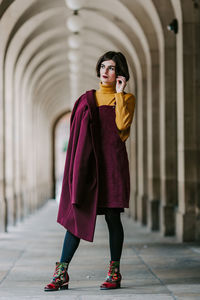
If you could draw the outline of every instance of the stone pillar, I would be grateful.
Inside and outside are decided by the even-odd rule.
[[[137,132],[136,128],[137,124],[137,118],[136,107],[135,109],[134,118],[133,122],[131,126],[129,141],[130,145],[130,159],[129,163],[130,173],[130,182],[131,184],[130,189],[131,187],[130,194],[130,206],[129,210],[131,215],[134,219],[135,220],[137,220],[137,203],[136,199],[137,191],[137,171],[136,173],[137,167],[136,169],[137,163],[137,147],[136,143],[137,139]],[[136,100],[136,104],[137,106],[137,102]]]
[[[7,231],[8,219],[7,217],[8,213],[7,200],[5,196],[4,187],[3,179],[0,183],[0,232],[5,232]]]
[[[4,148],[5,142],[4,137],[5,139],[5,132],[4,134],[5,128],[5,121],[4,116],[5,118],[4,109],[3,86],[3,73],[2,60],[3,54],[0,48],[0,163],[0,213],[0,232],[2,231],[6,231],[7,223],[7,202],[5,196],[5,153]]]
[[[158,13],[161,27],[159,31],[160,32],[159,37],[159,60],[160,70],[159,79],[160,77],[159,113],[160,145],[160,155],[159,160],[160,164],[159,168],[160,172],[160,194],[159,217],[159,228],[163,235],[173,235],[175,232],[175,207],[177,204],[177,146],[176,141],[177,137],[176,124],[177,120],[176,111],[176,35],[172,32],[167,31],[167,27],[174,18],[175,10],[174,12],[173,6],[178,7],[180,0],[162,1],[155,0],[153,2]]]
[[[159,156],[159,112],[160,92],[159,88],[160,84],[159,75],[158,51],[151,51],[152,61],[152,100],[148,99],[148,103],[147,114],[148,121],[147,125],[148,129],[148,149],[147,153],[148,157],[148,227],[152,230],[159,230],[159,218],[160,184],[160,179],[159,181],[160,176],[159,167],[160,163]]]
[[[176,111],[176,50],[172,43],[171,48],[165,48],[165,102],[160,104],[162,105],[161,109],[160,126],[161,130],[160,137],[161,161],[160,169],[161,173],[161,198],[162,200],[160,208],[160,228],[163,235],[175,235],[175,208],[177,204],[177,128],[176,124],[177,120]],[[172,33],[168,33],[175,41],[175,35],[172,37]]]
[[[198,162],[196,166],[197,168],[197,191],[200,191],[200,158],[200,118],[199,114],[200,110],[200,100],[199,102],[200,96],[200,37],[199,39],[200,33],[200,15],[199,8],[195,11],[197,12],[198,16],[196,16],[198,21],[195,24],[195,54],[196,60],[195,67],[196,65],[195,76],[195,88],[196,104],[197,108],[196,111],[197,115],[196,122],[196,130],[197,136],[196,134],[197,150],[197,162]],[[199,241],[200,241],[200,195],[198,194],[196,198],[196,222],[195,239]]]
[[[143,78],[143,100],[141,105],[142,115],[142,116],[138,114],[137,121],[137,126],[141,126],[141,121],[142,121],[142,128],[137,128],[137,142],[138,144],[140,140],[142,144],[143,145],[136,145],[140,147],[138,148],[137,149],[137,163],[138,163],[137,167],[138,171],[137,182],[138,189],[136,198],[137,200],[135,204],[136,213],[135,214],[136,219],[141,223],[141,224],[146,225],[147,219],[147,126],[146,124],[147,120],[146,116],[147,106],[147,80]],[[140,119],[138,118],[142,118],[142,120],[138,120]],[[139,105],[139,103],[136,104]]]
[[[143,78],[142,93],[142,102],[140,98],[141,102],[137,101],[137,194],[136,198],[137,204],[136,203],[137,215],[137,220],[141,222],[142,224],[143,220],[143,211],[144,191],[144,177],[145,171],[144,166],[145,168],[144,161],[144,125],[144,106],[145,98],[146,94],[147,84],[146,80]]]
[[[149,100],[148,93],[152,93],[150,91],[151,82],[151,78],[148,78],[148,83],[145,79],[143,82],[143,87],[144,85],[143,92],[143,177],[144,183],[143,190],[143,194],[141,198],[141,213],[140,220],[141,224],[146,225],[147,223],[147,203],[148,197],[147,199],[148,189],[148,184],[147,177],[148,179],[147,164],[148,160],[147,145],[147,110],[148,104],[147,104]]]
[[[199,135],[199,114],[198,110],[199,106],[196,91],[199,91],[199,84],[197,84],[197,57],[197,51],[195,33],[197,24],[191,21],[183,22],[183,27],[177,39],[177,96],[178,100],[177,107],[178,129],[178,210],[176,216],[176,220],[177,224],[176,228],[179,241],[191,241],[195,240],[196,222],[196,204],[199,203],[200,195],[199,182],[200,184],[199,169],[199,163],[200,145],[197,138]],[[199,18],[198,20],[198,27],[199,25]]]

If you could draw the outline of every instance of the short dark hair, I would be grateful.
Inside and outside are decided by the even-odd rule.
[[[97,62],[96,67],[97,77],[100,77],[100,71],[101,65],[103,61],[112,60],[116,63],[116,77],[119,76],[123,76],[127,79],[125,80],[128,81],[130,76],[129,73],[127,62],[125,57],[121,52],[109,51],[107,52],[101,56]]]

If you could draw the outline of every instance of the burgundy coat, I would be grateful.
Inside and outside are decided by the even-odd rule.
[[[78,237],[89,241],[93,241],[94,232],[96,220],[96,214],[98,198],[98,145],[99,141],[98,136],[98,121],[94,95],[95,90],[91,90],[82,95],[76,102],[71,115],[70,124],[70,135],[67,152],[60,202],[57,221],[73,234]]]
[[[114,208],[121,208],[128,207],[129,203],[130,189],[129,163],[125,143],[121,139],[119,135],[115,120],[115,106],[104,105],[97,107],[94,95],[95,90],[91,90],[82,95],[76,102],[73,109],[70,122],[70,135],[67,152],[60,203],[57,221],[77,237],[90,241],[93,241],[96,218],[97,213],[103,208],[107,207]]]

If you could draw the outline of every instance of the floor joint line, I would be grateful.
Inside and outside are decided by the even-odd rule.
[[[25,249],[21,250],[19,254],[16,258],[12,264],[9,269],[4,276],[0,281],[0,286],[4,281],[9,275],[11,271],[14,267],[19,259],[21,258],[25,251]]]
[[[168,290],[170,295],[171,295],[174,300],[177,300],[176,296],[173,293],[160,278],[155,274],[151,268],[143,259],[140,255],[138,251],[135,247],[132,248],[133,250],[136,254],[136,255],[142,262],[147,268],[152,275]]]

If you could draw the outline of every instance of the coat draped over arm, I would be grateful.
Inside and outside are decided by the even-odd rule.
[[[98,199],[98,135],[98,117],[96,111],[96,106],[94,96],[94,90],[91,90],[82,95],[75,103],[71,116],[70,123],[70,134],[64,171],[61,195],[58,213],[57,221],[73,234],[78,237],[89,241],[93,241],[94,232],[96,220],[96,215]]]

